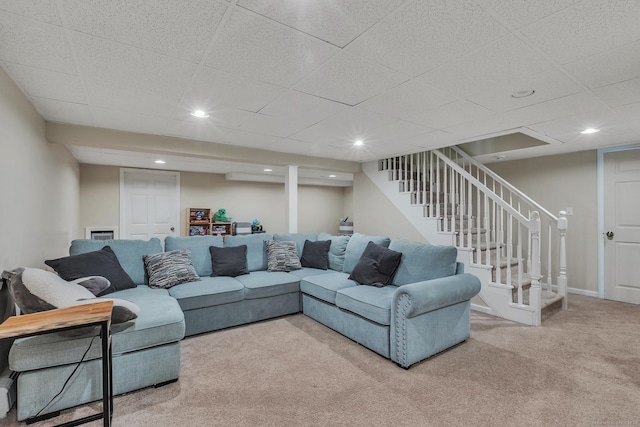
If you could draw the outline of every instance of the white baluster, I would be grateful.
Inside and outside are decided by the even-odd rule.
[[[568,226],[568,222],[565,211],[560,211],[560,216],[558,219],[558,226],[560,242],[559,249],[559,273],[557,281],[558,285],[558,293],[563,296],[563,309],[566,309],[568,305],[567,296],[567,286],[568,278],[567,280],[566,241],[566,233]]]

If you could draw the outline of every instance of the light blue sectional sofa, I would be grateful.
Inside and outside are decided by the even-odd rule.
[[[470,299],[480,291],[480,282],[475,276],[463,273],[461,264],[456,263],[455,247],[433,246],[379,236],[369,236],[357,233],[352,236],[333,236],[324,233],[266,234],[228,236],[224,241],[219,236],[166,237],[163,248],[159,240],[74,240],[70,249],[71,255],[95,251],[108,244],[137,286],[106,296],[128,300],[140,305],[140,314],[132,327],[113,333],[113,358],[114,392],[118,394],[175,380],[180,376],[180,341],[183,337],[300,312],[406,368],[467,339],[470,332]],[[20,373],[18,380],[18,419],[22,420],[99,399],[101,395],[99,356],[100,344],[97,339],[64,393],[40,414],[37,414],[58,391],[90,343],[91,338],[70,338],[53,334],[19,340],[13,344],[9,358],[10,369]],[[296,241],[299,256],[306,241],[331,240],[328,269],[303,268],[289,272],[267,272],[267,256],[264,240]],[[143,260],[144,255],[162,252],[167,250],[190,249],[192,263],[201,280],[176,285],[168,289],[149,288]],[[361,285],[348,278],[370,241],[403,254],[391,285],[380,287]],[[221,276],[211,277],[212,267],[209,246],[226,247],[246,245],[248,274],[232,277]]]

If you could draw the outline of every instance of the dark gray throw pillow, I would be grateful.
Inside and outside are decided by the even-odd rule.
[[[349,277],[349,279],[354,280],[363,285],[370,285],[378,287],[382,287],[391,284],[394,275],[400,263],[402,253],[385,248],[370,241],[367,245],[360,258]]]
[[[317,268],[318,269],[327,270],[329,266],[329,258],[328,256],[331,244],[331,240],[316,241],[314,242],[307,240],[305,240],[300,261],[303,267]]]
[[[235,277],[241,275],[248,274],[247,261],[246,257],[247,251],[247,245],[239,245],[241,246],[229,247],[222,247],[210,246],[209,249],[211,255],[213,272],[211,275],[212,277],[219,276],[226,276]]]
[[[112,284],[98,296],[109,294],[113,292],[136,287],[136,285],[122,267],[110,246],[104,246],[101,250],[50,260],[46,260],[45,264],[52,268],[65,280],[70,281],[89,276],[101,276],[106,278]]]

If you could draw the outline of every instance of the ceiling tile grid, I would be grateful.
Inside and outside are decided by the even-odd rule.
[[[339,49],[326,43],[263,18],[240,10],[234,10],[204,62],[206,66],[237,74],[289,88],[339,51]]]
[[[9,63],[4,63],[4,68],[16,83],[18,83],[30,96],[86,104],[88,103],[80,78],[78,76],[45,69],[32,67]]]
[[[342,52],[295,86],[295,90],[351,105],[355,105],[386,90],[396,86],[409,79],[405,76],[388,68],[369,61],[357,56]]]
[[[344,160],[367,161],[390,155],[460,143],[510,129],[528,127],[576,149],[638,142],[640,89],[640,2],[633,0],[329,0],[323,1],[277,0],[109,0],[0,0],[0,64],[46,120],[228,144]],[[604,129],[590,139],[577,133],[588,122]],[[533,96],[515,99],[512,93],[534,89]],[[199,120],[189,113],[200,108],[210,116]],[[556,143],[553,147],[537,148],[526,153],[561,150]],[[365,146],[353,147],[355,139],[363,139]]]
[[[0,59],[5,62],[40,68],[73,75],[77,73],[71,49],[67,41],[64,29],[59,26],[49,24],[9,13],[0,12]]]
[[[200,110],[207,111],[216,107],[230,107],[255,112],[259,111],[284,92],[286,89],[278,86],[241,76],[206,67],[201,67],[183,97],[181,104],[189,110]]]
[[[208,0],[191,0],[187,1],[161,0],[148,1],[140,0],[114,0],[104,1],[64,0],[63,5],[70,29],[127,45],[196,63],[201,61],[208,45],[216,30],[227,8],[224,4]]]
[[[475,3],[464,1],[414,0],[398,10],[348,46],[347,50],[413,77],[440,66],[495,40],[507,34],[507,29]]]
[[[297,0],[239,0],[238,5],[282,24],[318,38],[339,47],[344,47],[382,18],[403,4],[406,0],[340,0],[301,2]]]

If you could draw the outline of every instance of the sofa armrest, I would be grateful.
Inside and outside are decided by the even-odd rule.
[[[399,287],[394,294],[392,304],[392,310],[396,311],[403,310],[402,314],[398,312],[395,314],[405,318],[412,318],[434,310],[468,300],[479,293],[481,286],[480,280],[476,276],[466,273],[442,278],[408,284]]]

